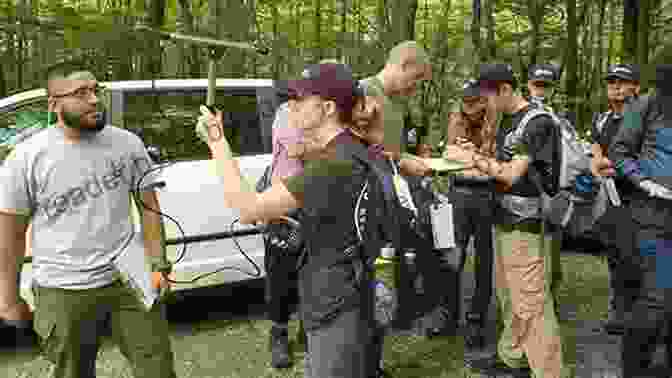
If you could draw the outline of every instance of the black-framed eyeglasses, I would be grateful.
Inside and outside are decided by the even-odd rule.
[[[106,89],[106,87],[101,85],[97,85],[94,87],[81,87],[69,92],[63,94],[53,95],[51,97],[59,98],[72,96],[80,99],[85,100],[89,98],[92,93],[97,97],[101,97]]]
[[[554,85],[555,84],[543,81],[533,81],[532,84],[533,85],[536,87],[541,88],[552,88]]]

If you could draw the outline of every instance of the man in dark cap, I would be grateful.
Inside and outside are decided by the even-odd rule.
[[[630,209],[634,227],[622,232],[634,234],[634,244],[642,277],[641,286],[632,308],[632,316],[626,320],[625,334],[622,343],[622,373],[624,377],[669,376],[669,365],[664,375],[649,368],[657,340],[661,337],[666,324],[672,321],[672,229],[672,147],[672,65],[660,65],[656,71],[656,81],[657,93],[650,98],[635,101],[625,107],[623,125],[614,138],[608,152],[618,175],[630,181],[636,189],[630,202]],[[610,168],[605,163],[597,168]]]
[[[446,312],[452,313],[451,319],[457,324],[461,317],[461,274],[464,269],[469,241],[473,237],[474,241],[476,290],[466,317],[467,331],[465,335],[465,344],[467,348],[479,349],[484,347],[484,332],[492,290],[493,249],[492,230],[494,216],[493,181],[491,177],[482,174],[475,168],[454,177],[450,195],[454,208],[457,243],[458,248],[454,251],[448,249],[443,255],[442,261],[451,261],[453,269],[457,268],[458,274],[453,274],[451,269],[444,268],[446,275],[456,278],[455,285],[450,285],[450,292],[446,298]],[[463,86],[463,101],[461,111],[450,114],[446,137],[446,144],[443,154],[445,158],[461,161],[470,152],[457,145],[463,141],[471,143],[477,150],[486,155],[494,157],[496,116],[492,108],[488,106],[487,98],[481,95],[477,79],[466,80]]]
[[[605,253],[608,259],[608,265],[610,276],[609,308],[607,319],[604,325],[606,333],[619,334],[623,332],[624,319],[632,304],[634,292],[637,286],[637,280],[630,279],[627,273],[632,271],[633,242],[631,239],[632,233],[618,231],[625,229],[631,229],[631,218],[628,209],[628,205],[635,190],[634,185],[624,178],[616,178],[615,183],[622,203],[621,207],[611,207],[598,222],[595,227],[596,232],[607,249]],[[591,131],[592,145],[592,170],[594,175],[601,176],[600,172],[596,168],[600,161],[608,158],[607,152],[623,123],[623,117],[624,107],[638,97],[640,89],[640,73],[637,65],[625,64],[617,64],[610,67],[605,77],[609,110],[596,115],[593,119]]]
[[[556,67],[550,64],[534,64],[529,67],[527,87],[529,92],[529,102],[533,105],[550,109],[547,104],[548,99],[552,93],[553,88],[554,88],[559,77]]]
[[[495,272],[496,290],[503,318],[504,328],[499,339],[497,355],[484,359],[466,362],[469,367],[490,372],[513,369],[521,376],[529,376],[530,368],[536,377],[553,378],[568,377],[569,370],[563,363],[563,348],[559,323],[554,310],[554,299],[551,293],[551,255],[554,231],[541,217],[541,202],[538,184],[549,195],[553,195],[558,191],[559,175],[559,163],[553,149],[559,137],[559,130],[549,115],[541,114],[522,124],[526,114],[533,109],[525,99],[516,93],[517,81],[510,64],[486,64],[481,66],[479,80],[480,88],[497,112],[503,113],[503,123],[497,131],[496,158],[491,158],[474,151],[472,158],[475,167],[484,174],[493,177],[496,183],[496,197],[498,204],[495,222]]]

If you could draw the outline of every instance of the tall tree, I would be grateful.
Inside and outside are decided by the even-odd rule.
[[[623,38],[623,50],[621,55],[624,61],[632,62],[636,61],[637,53],[638,24],[640,7],[639,6],[640,0],[624,0],[623,4],[623,24],[622,28]]]
[[[536,64],[539,53],[539,49],[541,45],[541,35],[544,12],[544,5],[543,0],[527,0],[527,9],[529,21],[531,28],[531,36],[529,54],[529,64]]]
[[[577,102],[578,96],[577,85],[578,75],[577,71],[578,67],[578,30],[576,8],[576,0],[565,0],[566,11],[567,15],[567,40],[565,48],[565,86],[569,111],[576,114],[577,110]]]
[[[474,54],[474,66],[479,66],[477,65],[484,61],[484,57],[485,55],[483,51],[482,40],[481,28],[482,22],[482,0],[473,0],[472,9],[472,16],[471,29],[470,29],[473,48]]]

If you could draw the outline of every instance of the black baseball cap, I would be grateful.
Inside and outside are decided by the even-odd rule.
[[[629,64],[617,64],[609,66],[605,80],[614,79],[619,79],[636,82],[640,82],[640,71],[637,65]]]
[[[463,91],[463,97],[477,97],[481,96],[480,88],[479,86],[479,82],[475,79],[470,79],[464,82],[462,89]]]
[[[322,63],[307,66],[303,71],[300,79],[287,81],[278,85],[282,90],[286,90],[290,98],[299,96],[318,95],[324,98],[333,100],[339,105],[347,108],[354,106],[357,97],[363,95],[363,90],[355,79],[352,71],[348,65],[337,63]]]
[[[557,79],[557,75],[555,67],[550,64],[534,64],[529,67],[528,74],[528,80],[533,81],[540,81],[548,83],[554,83]]]
[[[499,82],[506,82],[511,83],[514,88],[517,84],[513,68],[510,64],[500,63],[492,63],[488,64],[481,64],[479,67],[480,74],[478,79],[479,87],[482,89],[491,89],[495,88]]]

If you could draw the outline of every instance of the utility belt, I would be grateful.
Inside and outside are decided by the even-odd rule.
[[[541,212],[541,197],[527,197],[509,194],[501,194],[499,197],[499,202],[502,207],[511,213],[517,216],[528,219],[542,219]]]

